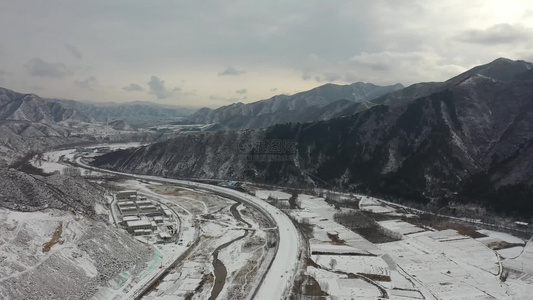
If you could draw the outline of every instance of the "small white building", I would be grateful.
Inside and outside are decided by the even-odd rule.
[[[136,229],[135,230],[134,229],[132,233],[134,236],[147,235],[148,235],[152,233],[152,230],[146,229]]]
[[[137,199],[136,204],[140,206],[143,205],[151,205],[152,203],[152,201],[148,200],[138,200]]]
[[[134,221],[128,221],[126,222],[126,226],[127,230],[131,233],[135,233],[135,229],[136,230],[142,229],[152,231],[156,225],[154,222],[152,222],[144,220],[136,220]]]
[[[135,202],[131,201],[122,201],[117,203],[118,206],[121,207],[135,206]]]
[[[123,219],[124,222],[135,221],[140,220],[138,216],[124,216]]]
[[[154,213],[159,212],[159,211],[155,205],[151,204],[149,205],[140,205],[139,208],[141,214],[150,214]]]
[[[159,233],[159,237],[164,240],[167,240],[171,238],[171,235],[167,232],[166,232],[163,231]]]
[[[137,197],[137,191],[135,190],[127,190],[123,191],[120,191],[116,193],[116,199],[119,201],[124,200],[128,200],[132,199],[132,195],[133,196],[135,200]]]
[[[137,215],[138,212],[136,207],[132,206],[134,207],[119,207],[119,210],[123,216],[126,216]]]
[[[172,213],[170,209],[163,209],[163,212],[165,216],[170,218],[172,215]]]

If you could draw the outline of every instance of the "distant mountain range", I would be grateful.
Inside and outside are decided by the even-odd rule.
[[[278,95],[268,99],[246,104],[242,103],[236,103],[215,109],[203,108],[184,120],[184,123],[193,124],[217,124],[216,129],[230,129],[263,128],[277,124],[315,121],[350,115],[375,105],[369,101],[382,95],[404,88],[401,84],[386,86],[379,86],[368,83],[360,82],[348,85],[342,85],[328,84],[303,92],[292,95]]]
[[[72,108],[55,103],[46,103],[39,96],[32,94],[20,94],[10,90],[0,88],[0,120],[22,121],[37,122],[48,124],[53,124],[72,121],[73,122],[90,122],[90,119]]]
[[[57,102],[45,100],[35,94],[21,94],[8,89],[0,88],[0,144],[0,166],[7,165],[27,154],[33,152],[40,152],[44,150],[68,144],[84,143],[91,142],[135,139],[140,140],[152,139],[158,135],[147,132],[135,132],[123,121],[113,121],[107,124],[86,116],[70,106]]]
[[[282,124],[259,130],[225,131],[182,135],[174,139],[133,150],[126,150],[105,155],[95,161],[96,165],[128,172],[189,178],[213,178],[267,182],[278,184],[303,184],[341,188],[349,190],[366,192],[399,200],[438,204],[454,201],[483,203],[496,211],[526,216],[533,216],[533,63],[500,58],[488,64],[476,67],[445,82],[416,84],[373,99],[369,108],[345,117],[300,124]],[[294,149],[280,153],[278,147],[269,148],[264,145],[275,141],[294,143]],[[234,105],[243,108],[254,106]]]
[[[72,100],[56,99],[49,98],[44,100],[49,103],[59,103],[74,109],[82,114],[99,121],[108,123],[120,120],[136,128],[164,124],[177,121],[186,116],[188,116],[198,110],[195,108],[181,107],[165,105],[142,101],[137,101],[124,103],[100,102],[85,102]]]

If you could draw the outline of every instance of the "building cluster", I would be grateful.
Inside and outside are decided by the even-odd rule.
[[[122,216],[129,216],[144,215],[150,217],[157,216],[161,216],[162,214],[161,210],[151,201],[144,197],[138,197],[137,191],[131,190],[124,191],[118,192],[116,196],[118,208]]]
[[[77,147],[76,152],[83,154],[81,155],[89,155],[95,153],[104,154],[102,153],[107,153],[111,151],[110,147],[106,146],[96,146],[94,147],[88,147],[78,148]]]
[[[160,240],[166,240],[171,238],[171,235],[165,230],[158,230],[159,226],[166,228],[172,233],[175,229],[172,225],[162,226],[167,221],[172,219],[172,213],[169,209],[156,204],[145,197],[139,196],[135,190],[124,190],[126,191],[121,191],[116,194],[116,201],[118,209],[122,217],[122,223],[128,232],[135,236],[154,234],[157,231]]]

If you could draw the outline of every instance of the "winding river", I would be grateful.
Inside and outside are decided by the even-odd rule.
[[[218,259],[218,255],[221,250],[227,247],[233,243],[244,238],[248,235],[249,231],[246,230],[243,235],[221,245],[214,250],[213,255],[213,263],[214,273],[215,279],[212,291],[209,300],[215,300],[218,296],[224,287],[227,275],[227,270],[223,262]],[[237,209],[237,207],[242,203],[238,202],[230,206],[230,210],[235,219],[246,224],[250,228],[253,226],[244,220]]]

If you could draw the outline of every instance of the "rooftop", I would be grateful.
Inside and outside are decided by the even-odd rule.
[[[116,193],[119,194],[124,194],[133,193],[137,193],[137,191],[135,190],[123,190],[125,191],[120,191]]]
[[[127,221],[126,224],[129,227],[149,226],[152,226],[152,223],[148,221],[144,220],[136,220],[134,221]]]

